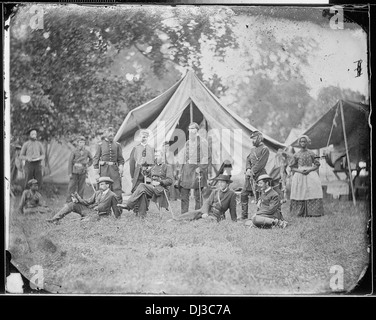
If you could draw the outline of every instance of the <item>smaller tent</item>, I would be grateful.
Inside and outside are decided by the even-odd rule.
[[[333,172],[340,171],[350,177],[350,185],[354,201],[355,201],[352,170],[359,170],[359,162],[365,162],[367,167],[370,168],[370,135],[369,116],[370,112],[369,105],[350,101],[340,100],[302,134],[307,135],[311,140],[309,147],[311,150],[325,149],[325,153],[326,162],[334,169]],[[294,147],[299,147],[298,138],[290,144]],[[337,164],[344,164],[338,169]]]

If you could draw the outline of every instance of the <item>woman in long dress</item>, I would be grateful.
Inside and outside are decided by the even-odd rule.
[[[305,217],[316,216],[320,216],[324,215],[323,202],[323,196],[322,187],[318,171],[320,164],[314,152],[307,149],[307,146],[310,142],[309,136],[304,135],[299,138],[300,151],[294,154],[293,162],[290,166],[293,173],[291,184],[290,207],[290,213],[294,215]]]

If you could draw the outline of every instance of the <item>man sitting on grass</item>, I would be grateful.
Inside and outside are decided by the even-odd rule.
[[[39,185],[38,187],[38,182],[35,178],[28,181],[27,186],[30,188],[23,191],[18,211],[20,214],[41,213],[46,213],[51,210],[44,204],[43,196],[38,192]]]
[[[266,228],[273,228],[275,227],[284,228],[287,226],[287,222],[283,218],[281,210],[281,204],[279,195],[276,191],[272,189],[271,184],[271,178],[268,174],[263,174],[258,177],[257,182],[258,187],[261,189],[261,195],[257,205],[258,208],[256,213],[253,217],[251,227]]]
[[[46,219],[49,222],[55,223],[71,212],[75,212],[84,217],[89,213],[94,211],[95,215],[102,216],[111,216],[111,210],[116,218],[120,218],[121,212],[117,206],[118,202],[117,201],[116,194],[110,190],[113,180],[109,177],[100,177],[98,181],[99,185],[99,190],[97,191],[87,200],[82,199],[78,194],[79,193],[72,194],[72,202],[65,204],[63,208],[50,219]],[[89,212],[83,212],[88,210]]]
[[[178,220],[196,220],[201,218],[211,220],[217,221],[218,222],[225,219],[225,212],[229,210],[232,221],[237,221],[236,206],[236,195],[234,191],[230,190],[229,186],[232,182],[229,175],[220,174],[219,176],[214,179],[218,181],[218,187],[212,192],[207,200],[205,200],[203,205],[200,209],[191,211],[184,213],[179,216],[175,217],[168,221]]]

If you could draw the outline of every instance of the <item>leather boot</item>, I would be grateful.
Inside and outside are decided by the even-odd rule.
[[[241,205],[242,212],[241,213],[241,219],[244,220],[248,219],[248,202],[242,202]]]

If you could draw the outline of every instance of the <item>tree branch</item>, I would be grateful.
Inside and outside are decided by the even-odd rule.
[[[145,57],[151,61],[153,61],[153,59],[151,58],[140,49],[136,44],[137,43],[133,43],[133,46]]]

